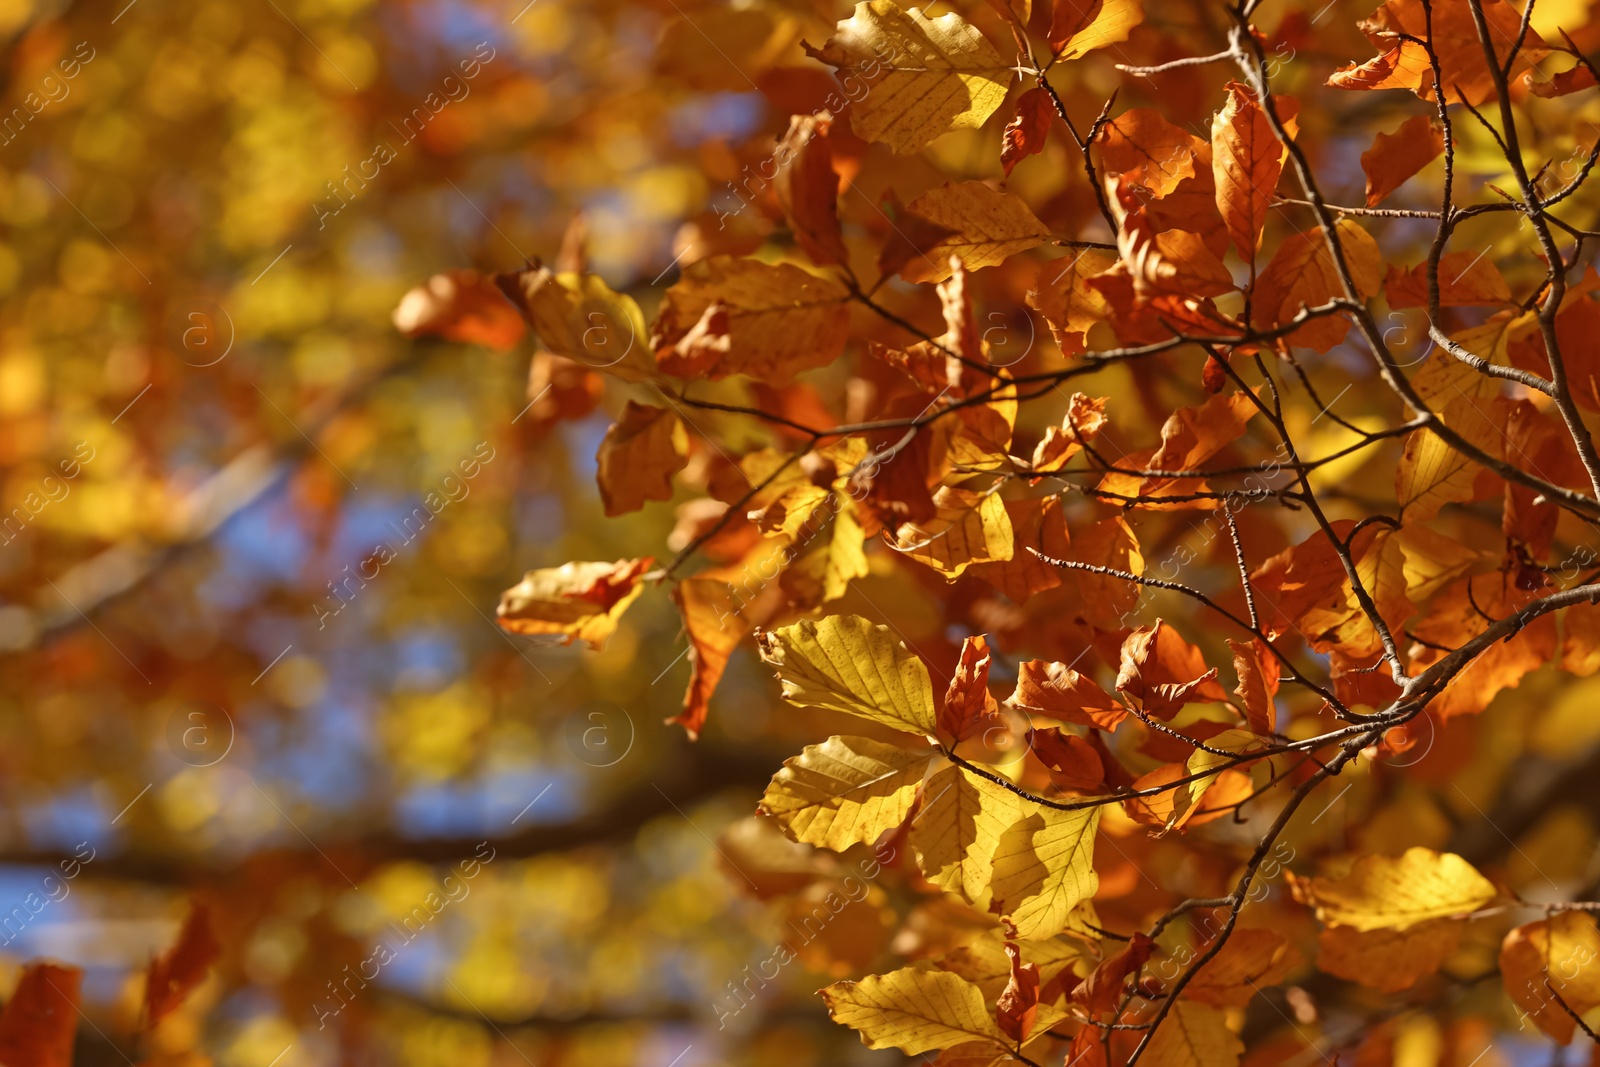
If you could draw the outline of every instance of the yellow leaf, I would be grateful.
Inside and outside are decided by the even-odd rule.
[[[1010,560],[1015,549],[1013,528],[1004,502],[997,493],[942,486],[934,493],[935,517],[924,523],[906,522],[896,532],[896,549],[932,567],[953,582],[970,564]]]
[[[503,592],[497,611],[499,625],[510,632],[528,635],[561,635],[565,645],[581,639],[594,649],[601,649],[623,613],[644,589],[638,581],[654,561],[648,557],[614,562],[571,562],[558,567],[529,571],[520,583]]]
[[[1049,37],[1052,50],[1059,60],[1071,60],[1092,51],[1127,39],[1133,28],[1143,21],[1142,0],[1055,0]]]
[[[1368,854],[1359,858],[1346,876],[1336,878],[1295,879],[1295,895],[1314,908],[1323,923],[1335,923],[1360,930],[1405,929],[1427,920],[1467,914],[1496,899],[1496,888],[1463,858],[1452,853],[1439,853],[1423,847],[1413,847],[1397,858]]]
[[[667,292],[649,339],[664,372],[680,377],[720,378],[739,373],[773,384],[781,384],[800,371],[829,364],[843,351],[849,328],[848,290],[835,279],[811,274],[793,264],[769,264],[753,259],[719,255],[692,264]]]
[[[913,821],[909,841],[925,876],[947,891],[962,895],[968,902],[982,906],[989,898],[995,852],[1002,833],[1020,817],[1022,800],[1013,793],[981,777],[950,764],[937,772],[925,784],[923,803]]]
[[[1562,1044],[1569,1043],[1575,1031],[1575,1023],[1560,1001],[1593,1024],[1592,1010],[1600,1006],[1600,967],[1595,964],[1600,952],[1600,932],[1593,917],[1583,912],[1568,911],[1516,928],[1505,937],[1499,958],[1503,981],[1508,995],[1543,1032]]]
[[[898,1048],[912,1056],[984,1039],[1005,1047],[1006,1040],[987,1009],[981,989],[952,972],[906,968],[881,975],[871,975],[859,981],[841,981],[820,990],[833,1020],[857,1030],[868,1048]]]
[[[848,85],[866,87],[849,112],[853,132],[867,140],[884,142],[901,155],[918,151],[954,128],[980,128],[1005,98],[1013,73],[1010,65],[979,31],[954,12],[929,19],[920,8],[903,9],[893,0],[866,0],[857,4],[852,18],[839,22],[834,35],[821,50],[807,48],[811,56],[838,69]]]
[[[577,362],[590,370],[603,371],[630,382],[644,381],[656,374],[655,360],[647,344],[647,336],[642,313],[632,297],[615,292],[597,275],[566,272],[557,274],[537,265],[519,271],[496,275],[495,281],[528,322],[546,350]]]
[[[1005,988],[1011,973],[1011,963],[1005,951],[1003,932],[996,929],[949,953],[935,962],[939,968],[958,974],[979,986],[988,998],[994,998]],[[1042,987],[1047,986],[1058,975],[1081,964],[1086,971],[1093,966],[1085,947],[1070,941],[1054,938],[1034,941],[1023,941],[1017,945],[1023,961],[1038,966]],[[1074,914],[1075,932],[1088,933],[1081,923],[1089,905],[1080,905]]]
[[[800,755],[787,760],[771,781],[760,803],[761,810],[776,820],[790,837],[801,842],[841,852],[856,843],[873,843],[882,832],[899,826],[910,809],[933,752],[928,749],[909,750],[861,737],[833,736],[822,744],[807,746]]]
[[[1222,1011],[1191,1001],[1179,999],[1156,1031],[1140,1062],[1148,1067],[1236,1067],[1245,1046],[1228,1028]]]
[[[950,258],[957,255],[968,272],[1000,264],[1014,254],[1036,246],[1051,237],[1050,231],[1020,198],[981,182],[946,183],[915,198],[907,207],[907,211],[953,232],[927,249],[923,255],[911,258],[901,270],[901,277],[910,282],[942,282],[951,275]]]
[[[761,657],[778,670],[785,699],[799,706],[819,707],[855,715],[913,734],[930,735],[934,732],[935,704],[929,675],[925,664],[890,633],[889,629],[857,616],[829,616],[817,621],[806,620],[759,635]]]
[[[992,909],[1020,940],[1038,940],[1055,936],[1068,926],[1070,913],[1080,902],[1092,898],[1100,883],[1092,865],[1096,830],[1102,808],[1096,807],[1067,811],[1024,804],[1026,810],[1001,834],[992,858]]]
[[[670,500],[672,496],[672,475],[687,464],[688,441],[687,434],[678,416],[671,411],[629,400],[619,420],[609,428],[602,441],[597,456],[597,479],[606,516],[612,517],[637,510],[648,500]]]

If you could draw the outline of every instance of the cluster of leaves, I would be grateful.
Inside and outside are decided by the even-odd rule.
[[[1271,916],[1303,904],[1322,924],[1315,961],[1322,972],[1391,994],[1444,968],[1470,926],[1520,907],[1518,894],[1449,851],[1337,856],[1271,890],[1285,831],[1308,796],[1345,771],[1363,773],[1486,707],[1550,660],[1579,676],[1594,671],[1600,584],[1570,559],[1600,518],[1600,461],[1593,444],[1596,275],[1582,257],[1593,232],[1552,210],[1580,195],[1600,148],[1579,149],[1560,178],[1524,146],[1521,129],[1596,83],[1570,27],[1549,41],[1504,0],[1389,0],[1359,26],[1380,54],[1328,72],[1317,92],[1398,90],[1421,105],[1363,154],[1365,205],[1331,203],[1313,165],[1328,147],[1302,131],[1311,107],[1274,90],[1275,55],[1314,32],[1305,20],[1262,33],[1249,0],[1216,11],[1221,51],[1120,70],[1127,82],[1220,67],[1208,138],[1145,106],[1116,111],[1114,91],[1082,133],[1051,77],[1128,39],[1149,15],[1137,0],[1001,2],[933,17],[890,0],[866,0],[811,55],[852,90],[843,112],[798,114],[772,149],[758,193],[792,240],[751,254],[697,254],[662,296],[648,332],[640,305],[585,271],[580,251],[492,279],[466,271],[432,280],[396,314],[403,330],[515,344],[526,324],[539,339],[529,397],[555,392],[568,416],[592,410],[606,374],[630,392],[598,452],[599,493],[610,516],[698,489],[679,509],[672,561],[579,562],[531,572],[500,601],[505,629],[599,646],[650,582],[674,581],[693,670],[679,723],[697,735],[734,649],[752,639],[793,706],[858,716],[879,736],[833,736],[788,761],[762,797],[760,814],[796,844],[839,852],[894,843],[920,893],[951,901],[971,936],[926,936],[909,966],[823,989],[831,1013],[875,1048],[944,1052],[938,1063],[1237,1064],[1241,1008],[1305,963]],[[1010,178],[1063,130],[1093,209],[1085,238],[1047,225],[1024,198],[992,178],[947,181],[902,204],[889,187],[859,227],[842,225],[841,198],[895,157],[925,152],[947,134],[1005,122],[995,173]],[[965,590],[965,613],[1008,653],[1068,643],[1078,659],[1016,659],[1011,696],[992,694],[990,642],[967,635],[941,701],[926,662],[887,627],[827,607],[883,568],[911,568],[929,589]],[[1499,967],[1511,998],[1546,1035],[1565,1043],[1600,1004],[1593,905],[1579,899],[1506,932]],[[1227,891],[1184,898],[1158,914],[1099,915],[1095,851],[1113,833],[1187,837]],[[1128,372],[1147,407],[1167,371],[1203,394],[1164,416],[1156,445],[1104,450],[1124,414],[1106,397],[1061,389],[1068,380]],[[981,288],[979,271],[1032,273],[1025,303],[1046,321],[1059,355],[1007,359],[982,328],[975,293],[992,304],[1016,292]],[[1206,527],[1235,573],[1207,587],[1148,567],[1179,522]],[[1151,591],[1225,626],[1235,687],[1165,618],[1142,618]],[[1388,456],[1393,497],[1341,493],[1321,473],[1361,452]],[[1379,324],[1375,301],[1422,312],[1434,351],[1417,367]],[[1342,378],[1391,397],[1383,419],[1346,420],[1317,386]],[[1504,507],[1489,547],[1442,521],[1499,495]],[[1423,261],[1388,267],[1381,239],[1419,224],[1432,236]],[[1433,208],[1378,207],[1442,157]],[[846,359],[864,403],[831,403],[826,377],[800,378]],[[1494,156],[1511,189],[1462,177],[1467,147]],[[1302,450],[1322,417],[1346,436],[1322,455]],[[1204,838],[1194,830],[1228,817],[1252,836]],[[1065,412],[1042,426],[1023,412],[1065,399]],[[1490,241],[1481,253],[1450,247],[1469,229]],[[921,330],[932,289],[943,332]]]

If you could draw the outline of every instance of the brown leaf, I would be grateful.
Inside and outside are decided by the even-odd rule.
[[[839,176],[833,169],[832,146],[829,137],[832,116],[825,112],[792,116],[788,130],[775,149],[773,159],[778,169],[773,181],[775,194],[797,243],[815,263],[841,265],[848,262],[837,211]]]
[[[492,279],[474,270],[464,269],[435,274],[424,283],[408,290],[391,315],[395,326],[408,337],[436,335],[452,341],[481,344],[502,351],[510,350],[520,342],[526,331],[523,321]]]
[[[1444,149],[1443,129],[1431,115],[1419,114],[1407,120],[1393,134],[1380,132],[1376,135],[1371,148],[1362,154],[1360,161],[1366,176],[1365,206],[1374,207],[1434,159],[1441,155]]]
[[[1140,185],[1158,198],[1171,192],[1185,179],[1195,174],[1197,155],[1205,144],[1197,137],[1171,122],[1154,110],[1141,108],[1128,111],[1103,125],[1093,147],[1103,165],[1105,176],[1118,176],[1125,182]]]
[[[1363,64],[1346,66],[1328,79],[1328,85],[1350,89],[1406,88],[1426,100],[1434,100],[1434,76],[1423,41],[1431,45],[1442,71],[1441,81],[1447,101],[1480,104],[1494,96],[1495,74],[1487,67],[1470,0],[1441,0],[1432,4],[1431,17],[1421,0],[1389,0],[1358,25],[1381,55]],[[1483,0],[1480,6],[1499,65],[1504,65],[1514,41],[1523,43],[1512,69],[1515,73],[1548,54],[1548,47],[1538,33],[1531,31],[1522,39],[1520,12],[1503,0]],[[1402,34],[1417,40],[1402,40]]]
[[[1032,1029],[1039,1004],[1039,969],[1036,963],[1023,963],[1019,949],[1014,943],[1007,942],[1004,948],[1012,967],[1009,982],[998,998],[996,1008],[996,1021],[1001,1031],[1019,1044],[1027,1040]]]
[[[1303,958],[1285,936],[1271,929],[1247,928],[1234,931],[1217,954],[1202,967],[1184,990],[1184,995],[1217,1008],[1246,1008],[1254,996],[1263,989],[1276,985],[1303,962]]]
[[[1304,308],[1319,307],[1345,295],[1335,260],[1320,227],[1286,237],[1255,285],[1252,306],[1252,322],[1261,329],[1291,322]],[[1340,219],[1336,226],[1344,257],[1358,295],[1363,298],[1375,293],[1381,281],[1382,256],[1375,240],[1351,219]],[[1342,341],[1350,328],[1350,320],[1342,313],[1328,315],[1308,322],[1277,342],[1281,350],[1296,345],[1324,353]]]
[[[10,1067],[72,1067],[74,1040],[79,1018],[78,1008],[82,970],[46,963],[33,963],[24,968],[21,978],[0,1016],[0,1063]]]
[[[1581,63],[1573,68],[1547,77],[1537,70],[1531,70],[1522,76],[1524,83],[1534,95],[1549,98],[1567,95],[1594,87],[1597,83],[1591,68],[1588,64]]]
[[[1148,714],[1161,718],[1170,718],[1187,703],[1226,700],[1226,694],[1217,680],[1217,669],[1207,667],[1200,650],[1186,641],[1159,619],[1153,628],[1140,627],[1128,635],[1121,646],[1121,660],[1116,687]]]
[[[1234,665],[1239,681],[1235,692],[1240,697],[1250,730],[1260,736],[1268,736],[1274,732],[1275,714],[1273,699],[1278,691],[1281,665],[1258,638],[1248,643],[1228,638],[1228,644],[1233,653]]]
[[[890,230],[878,258],[877,265],[880,275],[886,277],[900,272],[912,259],[923,258],[930,269],[936,269],[936,262],[931,253],[934,248],[956,234],[956,230],[910,211],[900,203],[897,195],[891,189],[885,196],[880,211],[890,224]]]
[[[1005,128],[1002,137],[1001,160],[1005,176],[1009,177],[1013,168],[1025,157],[1039,153],[1045,146],[1050,128],[1056,117],[1053,104],[1046,89],[1037,87],[1026,91],[1018,97],[1014,116]]]
[[[145,1000],[145,1027],[152,1028],[164,1017],[177,1008],[205,978],[209,969],[220,954],[221,947],[212,930],[208,910],[203,904],[193,903],[173,946],[152,961],[148,969]]]
[[[1084,351],[1085,335],[1094,325],[1107,319],[1112,313],[1112,306],[1100,291],[1086,284],[1089,279],[1110,270],[1119,262],[1116,253],[1106,249],[1082,248],[1069,261],[1057,260],[1041,265],[1036,286],[1027,293],[1027,303],[1044,315],[1055,339],[1063,354],[1072,355]]]
[[[608,429],[599,447],[597,479],[606,515],[612,517],[638,510],[648,500],[670,500],[673,494],[672,475],[687,464],[688,437],[681,421],[674,412],[629,400],[619,420]]]

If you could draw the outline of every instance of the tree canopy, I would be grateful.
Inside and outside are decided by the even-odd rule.
[[[1221,1067],[1329,1063],[1414,1067],[1600,1062],[1600,681],[1600,277],[1594,265],[1600,28],[1584,0],[1387,0],[1375,9],[1266,0],[862,0],[319,0],[86,4],[0,1],[9,59],[0,135],[0,726],[6,738],[0,835],[0,1067],[588,1064],[932,1064],[938,1067]]]

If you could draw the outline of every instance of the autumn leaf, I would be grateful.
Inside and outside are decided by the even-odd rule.
[[[1522,33],[1520,13],[1504,0],[1442,0],[1429,8],[1420,0],[1389,0],[1358,25],[1375,47],[1385,51],[1365,64],[1352,64],[1331,75],[1327,84],[1350,89],[1408,89],[1427,101],[1435,99],[1434,75],[1425,46],[1432,46],[1442,72],[1441,82],[1447,101],[1480,104],[1494,96],[1494,74],[1487,66],[1473,11],[1475,2],[1483,16],[1498,64],[1506,67],[1514,41],[1520,46],[1510,69],[1515,72],[1544,57],[1549,50],[1537,32]]]
[[[739,373],[771,383],[787,382],[797,372],[831,363],[844,349],[848,328],[848,290],[837,280],[811,274],[791,264],[718,256],[691,265],[667,292],[648,340],[665,373],[684,378],[720,378]]]
[[[836,736],[821,744],[806,747],[799,756],[789,759],[773,778],[760,803],[760,810],[773,818],[795,841],[841,851],[857,843],[871,844],[884,832],[898,826],[910,811],[929,764],[932,751],[905,749],[864,738]]]
[[[1124,182],[1140,185],[1157,197],[1173,192],[1182,181],[1196,173],[1196,156],[1204,143],[1192,134],[1170,122],[1157,111],[1142,108],[1130,110],[1107,122],[1101,131],[1095,145],[1107,175],[1120,176]]]
[[[681,581],[672,593],[681,613],[689,646],[690,677],[681,714],[665,721],[682,725],[692,739],[697,738],[704,726],[710,703],[733,651],[751,628],[728,582],[712,578],[695,578]]]
[[[1147,1049],[1147,1057],[1150,1064],[1164,1067],[1235,1067],[1240,1061],[1245,1046],[1228,1027],[1223,1012],[1196,1002],[1179,999],[1173,1004],[1172,1009],[1156,1030]]]
[[[1059,426],[1050,425],[1033,452],[1031,468],[1035,474],[1059,471],[1090,442],[1096,437],[1107,421],[1105,413],[1107,398],[1091,398],[1075,392],[1068,400],[1068,410]]]
[[[1023,963],[1020,952],[1015,944],[1007,943],[1005,949],[1011,965],[1011,972],[1008,984],[997,1000],[996,1021],[1000,1030],[1019,1045],[1026,1041],[1033,1029],[1039,1006],[1040,973],[1036,963]]]
[[[0,1016],[0,1062],[10,1067],[72,1067],[74,1041],[79,1019],[79,991],[83,973],[80,969],[47,963],[33,963],[24,968],[20,979]]]
[[[1014,116],[1003,131],[1001,158],[1004,176],[1009,177],[1013,168],[1023,159],[1044,150],[1050,128],[1056,118],[1053,104],[1044,88],[1033,88],[1019,95],[1015,108]]]
[[[1112,730],[1128,715],[1128,710],[1092,680],[1063,663],[1033,660],[1019,664],[1017,685],[1010,702],[1032,715],[1036,714],[1068,722]]]
[[[1228,101],[1212,120],[1212,162],[1217,206],[1240,257],[1252,262],[1254,258],[1288,149],[1279,142],[1264,111],[1246,87],[1238,83],[1228,83]]]
[[[1068,60],[1080,57],[1090,51],[1126,40],[1133,29],[1141,23],[1144,17],[1142,0],[1053,0],[1049,42],[1057,60]]]
[[[1395,993],[1408,989],[1424,976],[1435,973],[1457,947],[1464,925],[1461,921],[1447,918],[1429,920],[1401,929],[1360,930],[1345,926],[1329,926],[1319,934],[1318,967],[1328,973],[1355,982],[1384,993]]]
[[[1229,638],[1227,643],[1233,654],[1234,667],[1238,678],[1236,693],[1240,698],[1242,709],[1251,730],[1259,736],[1269,736],[1275,732],[1275,709],[1273,699],[1278,692],[1281,666],[1277,659],[1259,639],[1248,643]]]
[[[1257,327],[1281,326],[1294,320],[1303,309],[1320,307],[1345,296],[1337,263],[1321,228],[1293,234],[1281,243],[1265,270],[1259,275],[1253,295],[1252,320]],[[1381,282],[1382,255],[1375,240],[1351,219],[1340,219],[1335,228],[1358,298],[1375,294]],[[1339,313],[1309,321],[1278,342],[1280,348],[1299,346],[1325,352],[1341,342],[1350,329],[1350,321]]]
[[[905,522],[895,533],[895,548],[909,557],[925,563],[952,582],[972,564],[1011,560],[1015,549],[1013,531],[1004,501],[994,492],[942,486],[933,495],[935,514],[928,522]]]
[[[1595,965],[1600,952],[1600,932],[1592,915],[1577,911],[1560,911],[1546,919],[1516,927],[1505,936],[1498,959],[1506,994],[1540,1030],[1560,1044],[1569,1044],[1577,1028],[1572,1013],[1585,1018],[1600,1004],[1600,966]]]
[[[1093,865],[1095,835],[1102,809],[1096,806],[1067,811],[1041,806],[1020,814],[999,835],[992,854],[991,910],[1000,916],[1006,930],[1014,937],[1030,941],[1053,936],[1065,929],[1074,908],[1083,900],[1092,899],[1099,884]]]
[[[669,500],[672,496],[672,475],[687,463],[688,437],[680,419],[674,412],[629,400],[619,420],[609,428],[602,440],[597,457],[597,478],[606,515],[614,516],[637,510],[648,500]]]
[[[868,88],[850,111],[851,128],[863,139],[886,142],[896,153],[915,153],[952,129],[980,127],[1004,100],[1011,75],[1010,65],[978,30],[954,12],[929,19],[920,8],[902,8],[892,0],[864,0],[856,5],[852,18],[839,22],[834,35],[821,49],[808,48],[808,54]]]
[[[1375,136],[1372,147],[1361,155],[1361,166],[1366,175],[1365,203],[1368,208],[1376,206],[1444,151],[1443,131],[1432,116],[1420,114],[1407,120],[1393,134],[1380,132]]]
[[[144,1021],[146,1028],[152,1028],[163,1018],[178,1008],[200,983],[204,981],[210,968],[220,954],[221,948],[212,929],[209,908],[196,902],[191,907],[172,947],[151,961],[147,972]]]
[[[1013,549],[1010,559],[969,564],[966,573],[987,582],[1017,604],[1023,604],[1036,593],[1059,587],[1061,583],[1058,569],[1045,562],[1040,557],[1061,558],[1069,554],[1070,541],[1059,497],[1049,497],[1005,501],[1007,516],[1013,532]]]
[[[1156,946],[1149,936],[1140,931],[1133,934],[1126,947],[1104,959],[1084,981],[1072,993],[1071,1000],[1086,1010],[1092,1019],[1118,1010],[1122,1001],[1124,984],[1128,976],[1137,972],[1150,958]]]
[[[987,1010],[981,990],[955,973],[909,967],[881,975],[872,975],[857,981],[838,982],[820,991],[833,1021],[857,1030],[867,1048],[898,1048],[912,1056],[981,1039],[1006,1047],[1007,1039]]]
[[[762,659],[778,671],[784,699],[799,706],[820,707],[861,717],[907,732],[931,736],[935,730],[934,698],[927,666],[888,630],[857,616],[827,616],[816,622],[808,620],[757,635]]]
[[[1035,217],[1024,201],[1009,193],[977,181],[944,184],[913,199],[905,210],[951,233],[926,249],[921,254],[907,260],[899,273],[908,282],[941,282],[950,276],[950,257],[958,257],[968,272],[1000,264],[1013,255],[1046,241],[1051,235],[1049,229]]]
[[[965,637],[958,661],[937,717],[939,735],[950,743],[959,743],[999,724],[998,703],[988,689],[988,679],[991,657],[986,640],[980,635]]]
[[[1498,890],[1462,857],[1451,853],[1441,853],[1415,846],[1396,858],[1372,854],[1359,856],[1348,873],[1339,878],[1316,877],[1292,880],[1295,896],[1315,909],[1323,923],[1337,924],[1363,931],[1386,929],[1403,930],[1428,920],[1469,914],[1500,896]]]
[[[616,293],[600,278],[594,274],[554,273],[535,262],[521,271],[497,274],[493,281],[521,313],[547,351],[576,362],[589,369],[610,374],[629,382],[645,381],[656,373],[655,362],[647,346],[643,315],[630,295]]]
[[[615,629],[621,616],[643,590],[640,580],[654,562],[648,557],[641,559],[624,559],[611,564],[600,562],[571,562],[558,567],[528,571],[521,582],[502,593],[496,616],[500,626],[509,632],[535,636],[560,635],[564,645],[581,639],[593,649],[603,648],[606,640]]]
[[[925,783],[923,802],[913,819],[909,840],[924,876],[947,891],[958,894],[971,903],[987,902],[991,897],[996,851],[1003,833],[1018,820],[1021,810],[1016,795],[982,777],[951,764],[935,772]],[[1015,868],[1026,861],[1016,858],[1010,861]]]
[[[1215,955],[1202,966],[1184,990],[1184,996],[1216,1008],[1245,1008],[1261,990],[1277,985],[1302,964],[1303,956],[1283,934],[1269,929],[1247,928],[1235,930]]]
[[[1118,262],[1117,254],[1106,249],[1082,248],[1064,264],[1059,259],[1040,266],[1037,285],[1027,295],[1028,304],[1044,315],[1054,337],[1064,354],[1072,355],[1083,351],[1087,331],[1110,316],[1113,308],[1100,291],[1086,284],[1088,279],[1103,274]]]
[[[1507,304],[1513,303],[1511,292],[1502,274],[1486,250],[1476,253],[1465,252],[1447,253],[1440,257],[1437,273],[1441,307]],[[1384,286],[1385,293],[1391,308],[1426,307],[1428,302],[1427,265],[1425,261],[1407,271],[1392,265],[1387,268]]]
[[[510,350],[520,342],[526,331],[522,321],[491,279],[473,270],[458,270],[433,275],[428,281],[407,291],[393,312],[393,324],[409,338],[435,334],[451,341],[481,344],[500,351]]]
[[[792,116],[788,130],[774,151],[774,161],[778,169],[773,181],[777,198],[796,241],[811,259],[819,265],[845,265],[848,260],[840,225],[837,202],[840,178],[833,168],[832,143],[829,136],[833,116],[824,111],[820,114]]]

